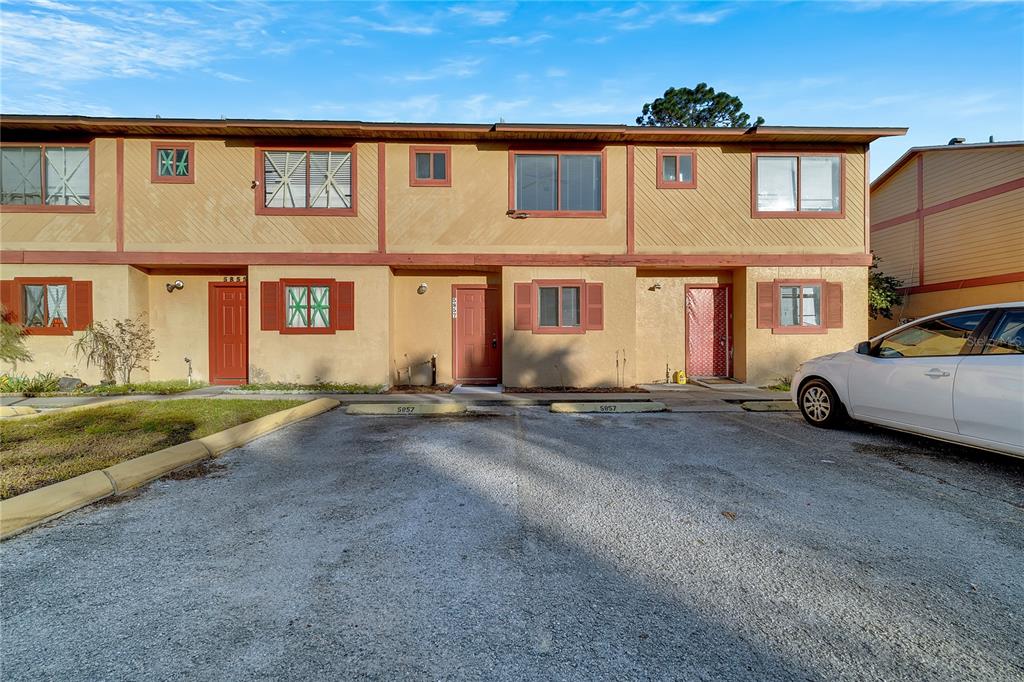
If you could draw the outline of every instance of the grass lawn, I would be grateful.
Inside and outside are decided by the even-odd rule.
[[[143,401],[25,419],[0,421],[0,500],[164,448],[211,434],[271,413],[301,404],[300,400],[178,399],[155,402]]]

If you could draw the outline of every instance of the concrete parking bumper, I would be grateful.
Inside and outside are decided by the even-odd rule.
[[[650,401],[648,402],[557,402],[551,404],[550,411],[556,413],[626,413],[659,412],[668,410],[663,402]]]
[[[381,415],[404,416],[423,416],[460,414],[468,411],[465,403],[366,403],[349,405],[346,409],[346,414],[353,415]]]
[[[274,413],[203,438],[186,442],[122,462],[102,470],[94,471],[17,496],[0,502],[0,541],[111,495],[118,495],[170,473],[244,444],[256,438],[288,425],[319,414],[338,406],[339,402],[332,399],[322,398]]]

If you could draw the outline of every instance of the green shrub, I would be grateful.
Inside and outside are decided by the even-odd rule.
[[[4,375],[0,376],[0,393],[20,393],[33,394],[55,392],[59,390],[59,376],[51,372],[37,372],[32,378],[24,374]]]

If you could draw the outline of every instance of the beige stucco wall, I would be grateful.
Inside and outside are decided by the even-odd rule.
[[[183,358],[191,357],[194,380],[210,381],[209,347],[209,281],[223,281],[223,276],[178,275],[171,272],[147,277],[150,306],[150,320],[160,357],[150,365],[150,377],[155,380],[182,379],[187,378],[187,366]],[[184,285],[183,289],[168,293],[165,285],[180,279]],[[253,310],[250,302],[250,317]]]
[[[91,213],[52,213],[40,212],[26,213],[0,212],[0,240],[5,250],[29,249],[36,250],[79,250],[83,251],[106,250],[110,251],[115,248],[116,230],[116,141],[109,139],[96,139],[93,161],[95,211]]]
[[[292,382],[309,383],[317,381],[352,382],[372,385],[389,383],[389,288],[390,270],[383,266],[342,267],[281,266],[251,266],[249,271],[249,378],[251,382]],[[260,283],[267,280],[278,280],[283,278],[333,278],[339,281],[353,281],[355,285],[355,330],[326,334],[299,335],[260,330]]]
[[[509,386],[629,386],[636,383],[637,370],[636,347],[636,288],[634,268],[610,267],[554,268],[526,267],[505,267],[502,274],[502,296],[504,337],[503,356],[503,382]],[[580,334],[534,334],[529,331],[514,330],[514,284],[536,279],[577,279],[604,283],[604,329]]]
[[[780,378],[791,376],[797,365],[806,360],[820,355],[849,349],[868,338],[867,311],[867,269],[862,267],[774,267],[770,268],[747,268],[745,275],[745,309],[744,334],[746,370],[746,382],[758,385],[774,383]],[[843,284],[843,328],[831,329],[822,334],[773,334],[771,329],[756,329],[756,282],[770,281],[781,278],[806,279],[822,279]]]
[[[145,310],[139,292],[139,271],[127,266],[69,265],[27,265],[5,264],[0,267],[0,279],[11,279],[18,277],[70,277],[76,280],[90,280],[93,284],[93,319],[99,322],[136,316]],[[57,374],[77,377],[90,384],[98,383],[102,378],[102,372],[96,367],[87,367],[85,363],[77,359],[71,346],[82,333],[77,332],[69,336],[27,336],[27,346],[34,357],[30,362],[12,364],[0,362],[0,371],[33,374],[37,372],[52,372]],[[144,371],[135,371],[132,380],[144,380],[148,377]]]
[[[501,274],[425,271],[399,271],[391,277],[392,322],[393,336],[390,368],[392,383],[428,385],[431,377],[430,360],[433,354],[437,355],[437,382],[444,384],[453,383],[451,302],[453,284],[501,284]],[[422,283],[428,286],[425,294],[417,294],[417,288]]]
[[[900,320],[917,318],[958,308],[979,305],[1010,302],[1024,302],[1024,282],[1009,283],[914,294],[905,297],[903,305],[896,309],[892,321],[882,318],[870,321],[870,334],[874,336],[894,328],[900,324]]]
[[[661,273],[638,273],[635,286],[636,298],[636,375],[638,383],[657,383],[666,381],[666,364],[670,373],[685,369],[685,285],[690,284],[723,284],[732,282],[732,272],[684,271],[668,271]],[[661,289],[652,290],[655,284],[661,284]]]
[[[436,253],[623,253],[625,249],[625,212],[626,208],[625,149],[622,145],[607,147],[606,193],[606,218],[532,218],[517,220],[507,217],[508,203],[509,153],[507,145],[487,144],[452,144],[451,187],[409,187],[409,144],[388,143],[386,156],[387,236],[389,250],[397,252]]]

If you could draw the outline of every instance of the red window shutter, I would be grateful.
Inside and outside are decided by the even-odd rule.
[[[833,282],[828,282],[825,286],[825,326],[828,328],[843,328],[843,292],[841,283]]]
[[[756,293],[756,328],[771,328],[774,326],[775,314],[775,287],[773,282],[758,282]]]
[[[18,288],[16,284],[13,280],[0,281],[0,302],[4,309],[4,318],[11,322],[17,322],[19,316],[18,295]]]
[[[354,330],[355,322],[354,282],[348,281],[336,282],[334,289],[336,296],[337,303],[335,319],[335,328],[338,330]]]
[[[528,330],[532,329],[533,313],[532,299],[533,289],[532,283],[514,283],[514,329],[519,330]]]
[[[71,306],[69,318],[70,327],[72,331],[80,331],[85,329],[93,322],[93,289],[91,281],[73,281],[69,287],[69,302]]]
[[[281,316],[282,312],[281,295],[281,287],[279,281],[265,281],[261,283],[260,294],[261,330],[266,331],[278,331],[281,327]]]
[[[586,330],[603,330],[603,283],[586,283]]]

